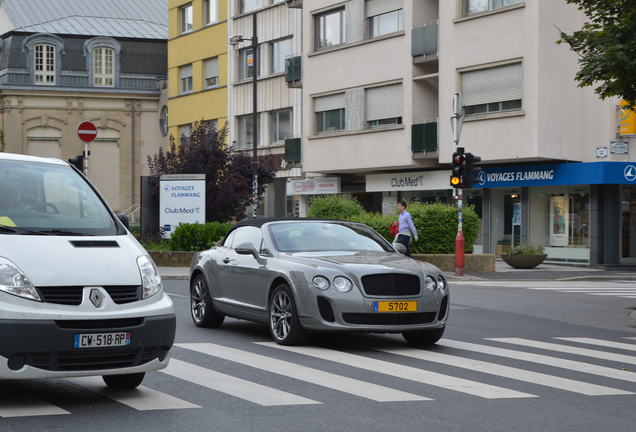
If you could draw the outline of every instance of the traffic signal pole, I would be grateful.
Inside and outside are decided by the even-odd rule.
[[[458,208],[458,227],[456,239],[455,262],[455,275],[460,276],[464,276],[465,263],[463,227],[463,192],[462,188],[457,188],[456,193]],[[459,93],[455,93],[453,100],[453,106],[454,114],[451,119],[454,145],[456,153],[458,151],[461,123],[460,97]]]

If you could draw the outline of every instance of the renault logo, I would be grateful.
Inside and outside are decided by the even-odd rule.
[[[102,304],[103,300],[103,296],[99,289],[91,289],[90,293],[89,298],[96,308],[99,308]]]

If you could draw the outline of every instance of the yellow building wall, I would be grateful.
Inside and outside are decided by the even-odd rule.
[[[217,120],[219,129],[227,122],[227,78],[228,65],[227,46],[228,42],[227,11],[228,1],[216,0],[218,9],[218,23],[204,25],[204,0],[169,0],[168,81],[168,118],[169,134],[176,138],[179,134],[179,126],[205,120]],[[218,87],[214,89],[204,89],[204,60],[218,56],[218,70],[219,74]],[[185,34],[180,34],[180,7],[191,3],[193,7],[193,30]],[[186,94],[180,94],[180,66],[192,64],[193,92]]]

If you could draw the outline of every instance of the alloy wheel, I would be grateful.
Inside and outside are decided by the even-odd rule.
[[[283,340],[287,338],[291,329],[293,316],[292,311],[291,300],[288,294],[283,291],[278,291],[272,300],[270,310],[270,325],[273,335],[279,340]]]
[[[196,322],[201,322],[205,319],[206,301],[205,288],[202,280],[200,278],[196,280],[191,293],[191,308],[193,317]]]

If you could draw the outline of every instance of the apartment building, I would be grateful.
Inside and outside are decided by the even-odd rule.
[[[194,122],[207,122],[215,128],[222,128],[227,121],[228,87],[227,24],[228,2],[224,0],[169,0],[168,7],[169,36],[168,43],[168,103],[163,112],[164,131],[165,135],[172,136],[178,144],[186,143],[189,138]]]
[[[391,212],[397,200],[453,202],[448,170],[454,149],[450,125],[453,93],[461,93],[463,120],[460,145],[483,159],[484,170],[479,185],[464,194],[483,219],[477,251],[497,253],[522,242],[545,246],[550,259],[604,265],[636,264],[636,166],[633,148],[635,129],[618,123],[626,121],[617,100],[599,100],[591,89],[579,89],[573,78],[578,67],[577,58],[566,46],[556,44],[559,28],[568,32],[580,27],[585,18],[576,8],[563,2],[543,2],[527,0],[289,0],[288,7],[302,10],[302,86],[302,178],[288,182],[288,194],[302,197],[304,205],[313,194],[336,193],[357,197],[368,210]]]

